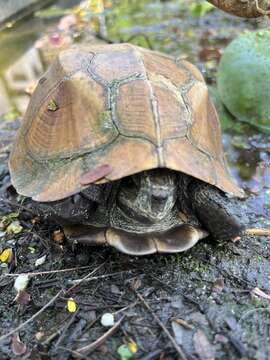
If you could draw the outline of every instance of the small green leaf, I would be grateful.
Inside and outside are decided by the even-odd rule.
[[[23,229],[24,228],[20,225],[19,221],[12,221],[14,222],[10,223],[6,229],[6,232],[9,234],[16,234],[20,233]]]
[[[128,360],[132,359],[133,355],[133,354],[128,346],[123,344],[124,345],[122,345],[117,349],[117,353],[120,355],[120,359],[123,360]]]
[[[191,9],[191,15],[194,17],[203,17],[205,14],[215,8],[214,7],[212,4],[211,4],[205,1],[202,1],[202,2],[194,4],[192,4]]]

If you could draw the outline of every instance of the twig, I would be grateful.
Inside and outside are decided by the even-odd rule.
[[[74,321],[77,315],[78,311],[78,310],[75,312],[74,312],[69,320],[61,330],[61,335],[59,334],[60,336],[57,341],[55,345],[55,347],[58,347],[62,341],[65,335],[67,330],[71,325]]]
[[[18,208],[19,210],[23,210],[30,213],[32,215],[37,216],[37,215],[34,211],[19,203],[15,203],[7,199],[5,199],[2,197],[1,196],[0,200],[6,204],[12,207]]]
[[[248,228],[250,229],[246,229],[245,233],[248,235],[257,236],[266,236],[270,237],[270,228]]]
[[[91,276],[101,268],[106,262],[106,261],[100,265],[95,269],[91,272],[86,275],[86,276],[81,279],[80,280],[80,281],[69,288],[66,292],[66,294],[69,293],[75,288],[80,285],[80,284]]]
[[[4,340],[10,336],[17,332],[35,319],[42,313],[51,305],[56,301],[56,300],[64,291],[62,288],[54,297],[37,312],[30,318],[21,324],[17,327],[6,334],[0,337],[0,342]]]
[[[270,312],[269,308],[254,308],[256,309],[252,309],[243,314],[238,321],[239,324],[241,322],[254,313],[259,312],[257,311],[261,311],[265,312],[263,311],[270,313]]]
[[[5,274],[1,277],[17,277],[23,275],[31,276],[35,276],[51,274],[56,273],[67,272],[79,270],[86,269],[92,266],[89,266],[91,265],[87,266],[77,267],[64,269],[54,270],[39,272],[20,273],[12,274]]]
[[[89,354],[101,345],[118,329],[122,322],[125,316],[122,316],[119,321],[115,323],[113,327],[112,327],[105,333],[95,341],[90,344],[83,347],[75,350],[76,353],[80,353],[80,356],[77,355],[78,357],[83,358],[84,356]]]
[[[162,349],[159,349],[155,350],[152,352],[146,355],[139,359],[140,360],[151,360],[156,359],[161,357],[159,357],[164,351],[164,349],[160,350]]]
[[[259,13],[263,15],[267,15],[266,16],[270,15],[270,10],[266,10],[262,9],[259,5],[258,0],[255,0],[255,5],[258,12]]]
[[[76,351],[62,346],[58,346],[58,349],[61,349],[66,351],[70,353],[75,357],[82,358],[82,359],[86,357],[84,356],[83,356],[79,353]]]
[[[181,360],[187,360],[187,358],[182,350],[163,323],[153,311],[149,305],[145,300],[142,295],[135,290],[133,288],[133,290],[137,296],[152,315],[158,324],[162,329],[169,339],[173,345],[179,356]]]
[[[70,284],[75,284],[79,283],[83,280],[85,282],[89,282],[94,280],[101,279],[105,278],[122,274],[124,274],[132,272],[132,270],[128,270],[126,271],[122,271],[114,273],[106,274],[98,276],[96,276],[89,278],[70,280],[67,282]]]
[[[30,318],[8,333],[0,337],[0,342],[17,332],[24,327],[29,323],[36,319],[39,315],[45,311],[49,306],[55,302],[57,298],[58,298],[63,294],[67,294],[80,284],[80,283],[73,285],[72,287],[65,291],[62,289],[46,304],[37,312]],[[100,269],[105,263],[106,262],[104,262],[90,273],[85,276],[85,278],[89,277],[90,276]],[[85,279],[83,278],[82,280],[81,278],[81,282]]]

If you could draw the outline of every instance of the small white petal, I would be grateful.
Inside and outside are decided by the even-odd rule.
[[[114,325],[114,315],[110,313],[106,313],[102,315],[101,320],[101,324],[106,327],[110,327]]]
[[[45,255],[41,257],[36,260],[35,265],[37,267],[45,263],[46,259],[46,255]]]
[[[29,282],[29,276],[27,275],[21,274],[23,275],[19,275],[16,279],[14,283],[14,288],[15,288],[17,292],[24,290],[25,290]]]

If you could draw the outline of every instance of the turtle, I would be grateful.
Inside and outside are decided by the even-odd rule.
[[[123,43],[72,47],[60,53],[44,75],[40,79],[31,99],[12,149],[9,162],[12,183],[18,193],[31,199],[34,209],[47,220],[55,222],[63,227],[67,238],[72,244],[97,245],[110,245],[127,254],[134,255],[146,255],[154,253],[173,253],[188,250],[200,240],[209,236],[220,241],[225,241],[241,237],[245,227],[239,210],[243,191],[235,182],[229,172],[222,145],[221,131],[217,113],[209,97],[207,86],[200,71],[188,61],[130,44]]]

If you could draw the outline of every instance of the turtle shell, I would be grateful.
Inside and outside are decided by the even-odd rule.
[[[37,201],[52,201],[62,199],[80,191],[93,183],[110,182],[146,170],[162,167],[182,172],[199,179],[235,196],[242,196],[242,191],[234,182],[229,173],[225,162],[221,139],[221,132],[217,114],[209,98],[207,87],[199,70],[187,61],[175,59],[166,55],[128,44],[118,44],[71,48],[61,53],[41,79],[33,95],[16,138],[9,164],[13,183],[18,192]]]

